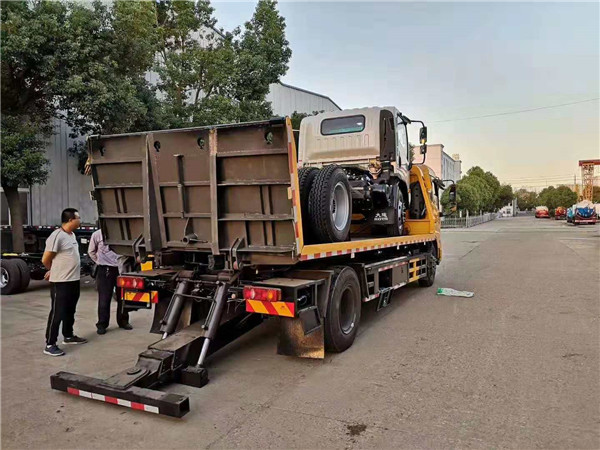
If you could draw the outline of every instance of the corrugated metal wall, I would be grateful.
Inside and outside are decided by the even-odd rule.
[[[290,115],[295,111],[310,114],[316,111],[337,111],[341,109],[330,99],[324,96],[279,83],[270,84],[270,91],[267,97],[267,101],[270,101],[275,115],[283,116]]]
[[[83,175],[78,171],[76,158],[68,156],[67,150],[73,143],[73,139],[68,137],[70,130],[64,121],[55,120],[55,128],[56,134],[50,138],[46,152],[49,160],[51,173],[46,184],[32,187],[30,193],[31,216],[30,225],[50,225],[59,224],[61,211],[69,206],[79,210],[84,223],[95,223],[97,217],[95,205],[90,199],[91,181],[90,177]]]

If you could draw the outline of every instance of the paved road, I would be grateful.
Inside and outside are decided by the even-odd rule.
[[[47,287],[40,283],[25,294],[2,297],[2,448],[161,448],[176,447],[331,448],[419,447],[600,448],[599,309],[600,227],[574,227],[561,222],[524,217],[497,221],[466,230],[444,231],[444,258],[434,288],[409,287],[399,291],[390,307],[378,313],[367,304],[359,338],[348,352],[316,361],[277,356],[273,324],[267,323],[213,357],[209,364],[212,383],[200,390],[175,384],[169,390],[191,396],[191,412],[181,420],[165,418],[50,391],[49,375],[62,369],[103,378],[130,365],[139,351],[156,338],[147,332],[151,316],[146,311],[133,314],[134,331],[113,330],[101,337],[94,334],[95,292],[87,284],[80,303],[75,331],[91,339],[87,345],[67,349],[68,357],[48,358],[41,353],[49,303]],[[475,291],[473,299],[435,296],[435,286]]]

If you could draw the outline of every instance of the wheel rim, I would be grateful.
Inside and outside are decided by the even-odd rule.
[[[345,334],[349,334],[353,329],[355,325],[356,317],[355,303],[353,298],[353,294],[351,288],[347,288],[342,295],[340,302],[340,308],[339,312],[340,324],[341,331]]]
[[[345,184],[340,181],[335,185],[331,203],[331,213],[334,225],[337,230],[341,231],[345,229],[349,219],[349,210],[350,206],[349,201],[348,191]]]
[[[0,268],[0,286],[1,288],[5,288],[9,281],[9,276],[7,270],[4,268]]]

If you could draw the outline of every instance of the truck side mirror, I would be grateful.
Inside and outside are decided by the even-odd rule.
[[[456,202],[456,184],[452,184],[449,188],[449,203],[451,204],[455,204]]]
[[[424,126],[420,129],[420,143],[421,145],[425,145],[427,142],[427,128],[428,127]]]

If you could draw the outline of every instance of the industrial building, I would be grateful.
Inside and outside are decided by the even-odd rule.
[[[52,225],[60,223],[60,212],[67,207],[73,207],[79,210],[84,223],[95,223],[97,218],[96,207],[90,198],[91,180],[79,172],[76,159],[68,155],[68,150],[73,144],[73,140],[69,136],[69,126],[63,121],[55,119],[55,128],[56,132],[50,139],[46,150],[51,172],[46,184],[20,189],[20,193],[24,212],[24,223],[30,225]],[[315,111],[334,111],[342,109],[327,96],[282,83],[271,84],[267,100],[271,102],[274,114],[278,116],[291,115],[294,111],[311,114]],[[2,191],[1,208],[1,225],[10,225],[10,218],[7,201]]]
[[[426,165],[433,169],[434,173],[443,180],[452,180],[454,183],[461,179],[461,162],[459,154],[454,154],[451,156],[444,151],[444,145],[440,144],[427,144]],[[415,152],[414,160],[421,162],[420,161],[421,156]]]

